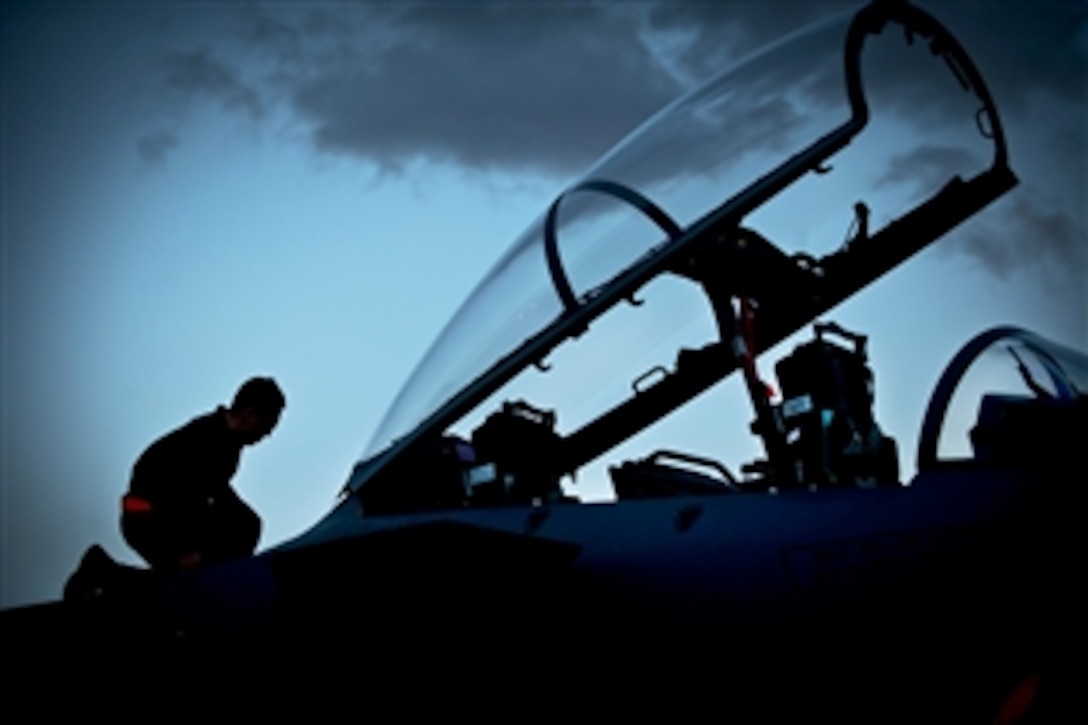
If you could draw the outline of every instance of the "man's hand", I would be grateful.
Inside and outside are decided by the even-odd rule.
[[[201,560],[199,553],[194,551],[181,557],[178,563],[181,569],[188,570],[195,568],[200,564]]]

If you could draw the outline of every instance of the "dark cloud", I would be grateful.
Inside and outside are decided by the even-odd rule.
[[[1070,100],[1083,100],[1085,60],[1088,49],[1088,4],[1081,0],[992,0],[983,10],[979,4],[948,0],[917,3],[945,24],[986,71],[986,77],[993,76],[1008,95],[1002,103],[1018,103],[1035,94],[1052,93]],[[656,3],[647,14],[651,26],[660,31],[686,31],[693,36],[678,58],[695,77],[704,78],[722,68],[724,62],[735,60],[795,30],[836,13],[861,8],[860,2],[762,3]]]
[[[731,63],[790,33],[836,13],[858,8],[861,4],[854,2],[823,2],[783,3],[676,3],[662,2],[649,5],[646,20],[651,30],[660,33],[685,33],[690,39],[676,55],[676,59],[692,78],[704,79],[718,72]]]
[[[1081,126],[1085,123],[1083,108],[1088,99],[1088,6],[1083,0],[996,0],[982,11],[978,3],[939,0],[918,3],[950,29],[979,67],[1003,115],[1026,113],[1044,99],[1054,99],[1068,106],[1058,113],[1078,114]],[[658,32],[685,32],[689,40],[674,60],[693,81],[704,80],[725,65],[794,30],[838,12],[857,9],[861,3],[817,2],[809,3],[663,3],[653,5],[647,20]],[[903,62],[901,32],[868,39],[863,57],[867,96],[879,111],[892,112],[921,128],[959,121],[963,100],[946,89],[934,94],[936,77],[922,67],[928,52],[920,49],[909,62]],[[804,88],[814,102],[836,102],[843,93],[839,74],[802,80],[783,75],[782,80]],[[1045,133],[1060,133],[1051,127]]]
[[[995,90],[1001,90],[997,101],[1010,112],[1023,110],[1036,96],[1049,95],[1071,102],[1084,103],[1086,95],[1085,76],[1088,60],[1088,4],[1082,0],[996,0],[987,5],[984,13],[971,4],[951,1],[933,4],[933,12],[947,24],[974,58]]]
[[[959,237],[955,249],[972,257],[997,276],[1004,278],[1021,271],[1038,275],[1044,283],[1043,288],[1059,296],[1079,288],[1083,294],[1088,253],[1088,234],[1066,211],[1037,200],[1028,194],[1014,197],[991,222],[969,235]]]
[[[1084,286],[1085,265],[1088,260],[1088,236],[1083,224],[1083,209],[1079,220],[1067,208],[1045,200],[1051,194],[1046,181],[1033,180],[1022,183],[1005,199],[984,214],[968,233],[953,235],[948,249],[967,255],[1001,279],[1024,272],[1038,276],[1044,287],[1057,295]],[[986,167],[983,162],[962,148],[923,143],[909,153],[893,155],[889,160],[886,171],[873,183],[876,189],[900,184],[906,186],[915,203],[932,195],[956,174],[965,178]]]
[[[417,3],[368,3],[315,8],[245,6],[231,8],[231,29],[250,51],[242,56],[203,47],[171,53],[163,63],[163,79],[171,89],[202,94],[258,118],[270,104],[283,101],[310,127],[313,145],[325,153],[344,154],[393,168],[418,155],[478,168],[531,169],[565,176],[578,172],[687,86],[701,82],[742,57],[817,20],[860,7],[856,2],[771,3],[517,3],[506,1],[465,4]],[[924,4],[953,27],[972,53],[979,48],[988,76],[998,77],[1002,102],[1045,92],[1070,100],[1083,93],[1085,20],[1084,3],[1005,1],[998,12],[979,13],[952,1]],[[843,103],[843,86],[839,65],[819,73],[801,52],[782,55],[778,67],[767,67],[760,82],[774,93],[793,88],[814,103]],[[928,83],[913,67],[874,55],[881,81],[871,89],[879,102],[883,88],[894,109],[924,125],[941,109]],[[259,82],[243,83],[243,60],[249,66],[260,64],[269,70]]]
[[[900,184],[908,184],[914,187],[917,193],[928,195],[934,193],[955,174],[965,168],[973,168],[981,171],[985,166],[969,152],[961,148],[929,144],[924,144],[905,154],[897,154],[890,159],[887,170],[875,181],[874,187],[878,189],[889,185]]]
[[[236,73],[223,62],[217,59],[208,48],[191,51],[167,53],[160,63],[160,69],[166,88],[188,94],[203,95],[215,100],[228,110],[240,110],[259,120],[265,113],[265,105],[258,90],[241,82]]]
[[[316,33],[322,30],[316,24],[312,26],[304,24],[302,28],[252,8],[250,12],[238,19],[238,33],[245,42],[274,49],[278,53],[288,55],[292,61],[299,58],[299,50],[300,36],[305,32]],[[314,14],[327,14],[324,10],[314,11]],[[338,27],[334,22],[331,27]]]
[[[178,146],[179,141],[174,133],[167,131],[159,131],[147,135],[140,139],[137,145],[138,154],[143,161],[149,164],[161,164],[169,151]]]
[[[168,54],[160,65],[161,81],[171,92],[197,95],[257,119],[278,102],[304,123],[314,149],[397,169],[419,156],[472,168],[537,172],[568,178],[582,170],[664,104],[743,57],[817,20],[861,7],[857,2],[769,3],[517,3],[506,1],[464,4],[378,3],[316,7],[247,5],[231,7],[226,41],[208,46],[207,39]],[[949,1],[920,4],[951,28],[980,67],[1006,120],[1014,169],[1028,134],[1053,160],[1032,159],[1068,183],[1083,183],[1084,171],[1064,148],[1083,148],[1088,44],[1088,6],[1085,2],[1005,0],[980,11],[976,5]],[[804,47],[785,46],[741,89],[678,123],[670,136],[647,141],[646,153],[660,159],[644,167],[632,184],[656,182],[655,173],[707,172],[707,158],[735,160],[754,150],[783,153],[812,110],[844,104],[844,90],[837,47],[833,63],[815,63]],[[874,116],[890,114],[931,141],[911,152],[896,154],[876,186],[912,184],[927,195],[956,171],[978,170],[985,161],[973,125],[977,101],[959,91],[944,65],[920,44],[905,63],[903,33],[891,32],[868,41],[864,71]],[[1079,220],[1023,201],[1007,225],[1051,241],[1039,248],[1056,260],[1066,260]],[[965,243],[964,250],[1000,275],[1019,265],[1017,252],[977,239]],[[139,150],[145,159],[162,158],[177,140],[152,134],[143,139]],[[940,134],[951,128],[966,129],[964,146],[953,145]]]
[[[295,109],[312,124],[314,143],[322,150],[353,154],[391,167],[412,156],[423,155],[472,167],[530,169],[567,175],[583,168],[641,121],[680,93],[680,87],[638,39],[631,19],[585,5],[494,5],[397,7],[387,13],[371,10],[389,29],[382,49],[353,57],[342,51],[343,65],[332,67],[336,45],[324,45],[326,66],[320,74],[300,74],[288,80]]]
[[[714,107],[700,107],[701,113],[677,114],[666,127],[656,127],[639,138],[640,162],[637,167],[623,169],[623,181],[639,190],[648,191],[658,184],[679,181],[684,177],[700,176],[711,182],[725,178],[754,154],[771,153],[784,158],[790,138],[805,122],[804,110],[783,95],[727,96],[733,103],[719,115],[714,113]]]
[[[1008,135],[1013,168],[1023,167],[1026,181],[969,234],[956,236],[952,248],[968,256],[999,277],[1023,274],[1034,276],[1055,298],[1072,299],[1083,296],[1088,246],[1084,220],[1085,148],[1088,126],[1088,2],[1034,2],[1007,0],[988,4],[985,13],[974,3],[934,2],[919,4],[947,25],[975,61],[994,96]],[[989,162],[987,145],[963,122],[978,105],[949,82],[946,69],[923,49],[903,56],[901,34],[887,34],[867,41],[863,72],[874,116],[890,113],[931,140],[905,153],[892,154],[886,170],[876,181],[876,188],[904,184],[917,200],[930,195],[955,174],[970,176]],[[662,28],[686,28],[696,37],[679,59],[694,78],[710,73],[722,57],[742,55],[796,26],[843,8],[837,2],[808,6],[800,4],[685,4],[657,6],[650,18]],[[842,93],[840,77],[811,75],[795,84],[811,101],[835,101]],[[953,130],[965,144],[953,146],[938,142],[942,132]],[[1080,208],[1055,202],[1056,197],[1077,198],[1079,188]]]

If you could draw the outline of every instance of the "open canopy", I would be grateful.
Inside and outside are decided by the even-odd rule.
[[[563,461],[573,470],[728,374],[736,365],[719,355],[724,311],[734,296],[757,300],[763,321],[754,342],[759,353],[884,273],[1011,187],[1001,126],[987,90],[966,53],[933,18],[905,4],[877,2],[854,14],[842,14],[788,37],[698,87],[645,122],[575,182],[512,245],[455,314],[410,377],[382,421],[347,487],[357,491],[396,456],[510,397],[510,381],[547,393],[537,403],[553,409],[582,405],[582,412],[563,420],[583,427],[571,433]],[[686,314],[710,319],[707,365],[656,369],[641,354],[674,334]],[[662,276],[682,278],[683,302],[639,305]],[[596,335],[611,354],[588,354],[567,362],[567,373],[547,368],[568,348]],[[613,383],[641,400],[613,400],[586,411],[586,392]],[[608,323],[615,310],[631,308],[623,324]],[[661,389],[658,403],[643,392]],[[663,380],[644,383],[654,369]]]

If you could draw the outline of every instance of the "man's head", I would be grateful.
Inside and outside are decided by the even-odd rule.
[[[228,412],[228,425],[246,446],[255,443],[267,436],[275,428],[286,402],[283,393],[271,378],[257,377],[248,380],[239,388]]]

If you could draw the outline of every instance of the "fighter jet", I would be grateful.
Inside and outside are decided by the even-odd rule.
[[[868,360],[868,339],[896,331],[852,331],[826,320],[827,313],[1017,187],[998,110],[978,68],[952,34],[931,15],[909,3],[877,1],[777,42],[688,93],[646,121],[558,197],[516,241],[467,299],[411,375],[329,514],[300,536],[250,558],[157,579],[122,569],[68,601],[5,613],[9,632],[51,632],[52,646],[107,641],[172,650],[221,644],[334,641],[340,648],[371,646],[387,637],[432,651],[453,636],[472,643],[530,637],[532,650],[577,651],[587,627],[739,662],[752,653],[778,652],[778,678],[828,682],[843,672],[932,703],[960,694],[958,713],[990,720],[1008,697],[1052,682],[1073,617],[1071,493],[1088,415],[1088,356],[1021,329],[999,326],[982,332],[952,357],[921,422],[916,473],[902,475],[898,444],[875,419],[876,378]],[[749,405],[734,429],[714,418],[723,435],[755,436],[763,453],[739,467],[685,448],[684,439],[638,451],[654,426],[736,373]],[[977,390],[963,456],[941,455],[948,414],[978,361],[995,359],[1011,376],[1013,391]],[[893,174],[911,153],[937,143],[958,149],[961,164],[923,192]],[[606,502],[580,502],[577,477],[594,466],[605,472],[614,495]],[[774,381],[760,366],[764,352],[811,325],[813,335],[776,363]],[[901,677],[914,656],[925,656],[928,691]],[[678,341],[689,317],[702,324],[703,339]],[[987,687],[973,690],[960,681],[965,671],[986,676]],[[904,119],[907,104],[925,120],[923,128]]]

